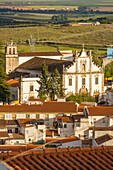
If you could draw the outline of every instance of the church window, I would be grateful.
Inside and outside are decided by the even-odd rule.
[[[69,78],[69,86],[72,86],[72,78]]]
[[[13,54],[15,54],[15,48],[13,48]]]
[[[82,85],[85,85],[85,78],[82,78]]]
[[[95,84],[98,84],[98,77],[96,77],[95,80]]]
[[[9,48],[9,54],[11,54],[11,48]]]
[[[86,70],[85,65],[84,63],[82,66],[82,70],[85,71]]]
[[[30,85],[30,92],[34,91],[34,86],[32,85]]]

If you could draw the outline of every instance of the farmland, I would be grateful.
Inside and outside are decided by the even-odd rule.
[[[113,6],[113,1],[111,0],[107,1],[109,0],[103,0],[105,1],[101,0],[92,0],[94,1],[88,0],[65,0],[67,1],[63,0],[62,1],[60,0],[45,0],[47,1],[41,0],[34,0],[30,1],[26,0],[22,1],[23,0],[11,0],[13,1],[9,0],[0,0],[0,3],[3,4],[7,3],[18,4],[31,4],[42,5],[47,6],[45,5],[50,6],[55,6],[53,5],[57,6],[64,5],[64,6],[68,5],[66,6],[74,5],[78,5],[85,6],[83,5],[88,6]]]
[[[24,2],[21,0],[11,0],[13,1],[5,0],[6,1],[0,0],[0,33],[1,31],[0,41],[3,45],[3,50],[6,43],[13,39],[18,45],[19,51],[56,51],[58,47],[60,50],[66,49],[70,49],[75,50],[75,47],[80,48],[82,44],[85,44],[85,48],[96,49],[100,49],[101,53],[105,53],[106,49],[109,45],[113,44],[113,2],[112,0],[106,1],[108,0],[92,0],[94,1],[88,0],[66,0],[68,1],[62,0],[46,0],[46,2],[43,0],[37,0],[29,1],[25,0]],[[69,24],[65,25],[61,24],[50,24],[50,19],[51,21],[52,16],[56,15],[58,16],[64,13],[68,19]],[[28,41],[31,36],[35,42],[33,47],[30,47]],[[78,24],[81,22],[88,23],[92,22],[93,24],[84,26]],[[97,26],[95,24],[96,22],[100,22],[101,24]],[[78,10],[80,7],[80,11]]]
[[[12,39],[18,44],[19,51],[30,51],[31,49],[28,43],[26,43],[28,39],[32,36],[32,38],[35,42],[35,44],[33,48],[32,47],[32,51],[56,51],[58,46],[60,50],[69,49],[75,50],[76,46],[78,48],[80,48],[84,42],[86,48],[95,49],[100,49],[100,51],[105,52],[107,47],[112,44],[113,44],[113,25],[111,24],[105,24],[107,25],[102,25],[94,26],[90,25],[84,26],[67,26],[55,25],[57,26],[51,25],[34,27],[30,27],[10,28],[0,28],[1,35],[0,38],[0,42],[2,42],[3,46]]]

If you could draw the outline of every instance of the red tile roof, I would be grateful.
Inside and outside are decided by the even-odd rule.
[[[89,130],[100,131],[113,131],[113,126],[105,127],[106,126],[102,127],[96,127],[93,126],[89,127]]]
[[[104,115],[109,116],[113,116],[113,106],[90,106],[92,107],[87,107],[88,109],[89,116],[106,116]]]
[[[81,140],[77,137],[73,136],[69,137],[63,138],[56,138],[56,140],[58,140],[54,142],[55,139],[55,138],[46,138],[46,142],[50,142],[51,140],[52,143],[61,143],[59,144],[64,143],[71,142]],[[52,141],[53,141],[53,142],[52,142]]]
[[[12,112],[16,112],[20,113],[18,112],[25,113],[29,112],[40,113],[65,113],[63,112],[68,113],[75,113],[76,111],[76,107],[77,107],[74,102],[45,102],[41,105],[0,105],[0,112],[8,112],[8,113]]]
[[[28,57],[29,55],[29,57],[40,56],[61,56],[63,55],[59,52],[21,52],[23,53],[18,53],[18,56],[21,57],[26,57],[24,56]]]
[[[57,119],[63,121],[61,122],[72,123],[73,121],[73,119],[69,116],[58,116]]]
[[[6,163],[15,169],[20,170],[45,170],[43,169],[50,170],[109,170],[107,169],[112,170],[113,168],[113,147],[93,147],[91,148],[74,148],[52,149],[36,150],[29,151],[25,153],[19,154],[19,155],[6,160],[5,161]]]
[[[18,69],[33,70],[43,71],[42,70],[42,64],[46,63],[46,64],[48,67],[48,71],[51,72],[52,72],[57,68],[60,73],[62,73],[63,69],[63,65],[64,66],[66,67],[71,65],[74,63],[71,61],[65,60],[51,59],[45,58],[35,57],[25,62],[18,66],[18,67],[14,70],[18,72]]]
[[[11,79],[6,82],[12,87],[18,87],[19,85],[19,80],[13,79]]]
[[[50,136],[48,137],[52,136],[50,137],[55,136],[59,136],[58,131],[59,130],[46,130],[46,136]]]
[[[8,138],[9,137],[8,132],[4,131],[0,131],[0,138]]]
[[[10,137],[10,139],[24,139],[25,137],[23,134],[19,133],[12,133]]]

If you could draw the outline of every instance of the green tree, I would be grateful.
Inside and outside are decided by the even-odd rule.
[[[67,15],[62,14],[60,15],[53,15],[50,21],[50,23],[55,24],[63,24],[68,23],[68,20]]]
[[[42,68],[41,76],[39,77],[40,79],[41,80],[37,81],[39,84],[39,90],[36,91],[38,91],[38,95],[40,98],[44,98],[45,99],[49,97],[52,101],[53,100],[56,98],[54,97],[63,96],[64,93],[62,92],[64,92],[62,84],[62,79],[60,74],[56,68],[52,74],[49,74],[48,72],[48,68],[45,63],[44,65],[43,63]]]
[[[62,84],[62,79],[60,74],[58,70],[56,68],[52,74],[51,73],[50,82],[50,91],[49,89],[50,93],[50,97],[53,101],[55,98],[55,96],[59,97],[57,96],[63,96],[64,94],[64,92]]]
[[[0,52],[0,101],[4,102],[2,103],[9,102],[11,96],[11,92],[10,87],[6,81],[6,77],[7,79],[6,74],[4,70],[4,60],[3,56],[4,56],[2,52]]]
[[[95,100],[95,98],[91,96],[90,96],[87,94],[74,94],[76,95],[73,94],[66,98],[66,101],[73,101],[78,103],[85,102],[94,102]]]
[[[43,64],[42,65],[42,70],[40,78],[39,76],[40,80],[36,82],[40,83],[39,84],[40,86],[38,91],[37,89],[39,97],[42,98],[46,99],[48,97],[49,91],[49,79],[48,68],[45,63]]]
[[[106,78],[112,77],[113,79],[113,62],[108,63],[105,67],[104,72]]]

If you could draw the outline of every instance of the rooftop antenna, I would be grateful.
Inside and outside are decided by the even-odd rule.
[[[35,49],[34,50],[36,39],[33,38],[31,34],[30,36],[30,40],[29,38],[28,40],[30,47],[31,51],[34,51]]]

